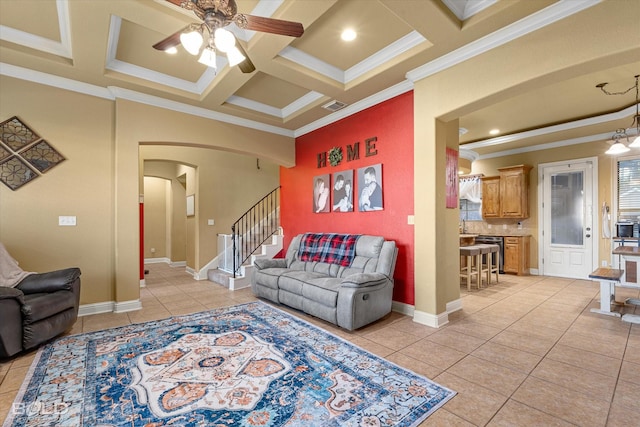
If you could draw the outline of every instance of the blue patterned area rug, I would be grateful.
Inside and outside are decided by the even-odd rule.
[[[453,391],[363,350],[302,320],[261,302],[254,302],[200,313],[61,338],[43,347],[38,353],[4,426],[217,426],[415,426],[455,395]]]

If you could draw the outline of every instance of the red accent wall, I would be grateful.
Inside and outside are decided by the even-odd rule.
[[[408,216],[414,213],[413,112],[413,92],[408,92],[296,139],[296,166],[292,168],[281,168],[281,221],[285,234],[284,248],[288,247],[293,237],[304,232],[327,232],[380,235],[396,242],[399,251],[395,274],[394,301],[414,306],[414,234],[413,225],[408,225]],[[345,170],[354,170],[354,212],[313,213],[312,203],[313,193],[313,178],[319,175],[332,174]],[[382,164],[383,211],[359,212],[357,206],[358,194],[357,169],[378,163]],[[332,167],[327,159],[327,167],[318,167],[317,155],[334,147],[343,147],[343,160],[338,166]],[[347,146],[360,141],[360,158],[347,162]],[[377,155],[365,157],[365,139],[377,137],[376,145]]]

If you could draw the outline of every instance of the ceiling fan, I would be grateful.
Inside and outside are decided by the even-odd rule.
[[[239,28],[244,29],[294,37],[300,37],[305,32],[301,23],[257,16],[237,13],[237,6],[235,0],[165,0],[187,10],[193,11],[203,22],[191,24],[154,45],[155,49],[165,51],[176,48],[180,43],[191,55],[198,55],[203,44],[205,44],[198,61],[216,69],[215,53],[216,49],[226,54],[229,61],[230,66],[238,65],[242,73],[251,73],[256,69],[245,51],[232,33],[224,28],[234,22]],[[205,43],[205,29],[208,35]]]

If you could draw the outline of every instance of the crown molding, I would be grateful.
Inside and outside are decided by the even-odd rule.
[[[486,8],[494,4],[498,0],[442,0],[445,5],[462,21],[463,21],[480,12]]]
[[[111,92],[106,88],[82,82],[37,71],[0,62],[0,75],[6,76],[35,83],[41,84],[88,95],[109,100],[114,100],[115,98]]]
[[[344,85],[349,83],[368,72],[403,54],[409,50],[427,41],[421,34],[416,31],[412,31],[394,42],[383,48],[369,57],[358,63],[346,70],[340,69],[298,49],[290,46],[285,47],[278,55],[308,69],[312,70]]]
[[[490,34],[442,56],[407,73],[406,77],[413,82],[418,81],[493,49],[574,14],[600,3],[603,0],[585,0],[581,1],[561,0],[556,3]]]
[[[475,149],[493,146],[530,138],[574,129],[588,126],[601,124],[626,118],[635,114],[635,104],[631,106],[616,112],[601,115],[573,121],[526,131],[497,137],[466,144],[462,146],[466,149]]]
[[[70,21],[68,4],[68,0],[56,0],[56,5],[58,18],[60,41],[50,39],[2,25],[0,25],[0,39],[54,55],[70,59],[73,59],[70,32]]]
[[[213,120],[280,135],[288,137],[293,137],[293,131],[286,129],[223,113],[217,112],[203,108],[170,100],[163,98],[145,94],[139,92],[113,86],[109,86],[108,88],[115,98],[124,99],[139,103],[187,114]]]
[[[557,141],[538,145],[507,150],[478,156],[478,160],[481,160],[519,154],[529,152],[545,150],[562,147],[599,141],[603,141],[611,137],[611,133],[605,133],[601,134],[598,134],[575,138]]]
[[[429,41],[417,31],[412,31],[364,60],[344,71],[344,83],[349,83],[362,75],[383,65],[413,48],[423,43]]]
[[[340,110],[313,122],[294,131],[294,136],[298,137],[306,134],[342,119],[357,113],[367,108],[371,107],[394,97],[413,90],[413,83],[405,79],[404,81],[348,106]]]

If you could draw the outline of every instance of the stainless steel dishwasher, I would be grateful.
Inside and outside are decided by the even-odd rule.
[[[490,244],[495,244],[499,245],[499,251],[500,255],[499,260],[499,272],[504,275],[504,238],[501,236],[492,236],[480,235],[475,238],[475,243]]]

